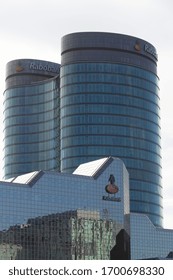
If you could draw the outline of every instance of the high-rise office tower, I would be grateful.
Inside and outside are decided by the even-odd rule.
[[[73,172],[79,164],[110,156],[122,158],[130,175],[130,211],[146,214],[156,226],[162,226],[162,200],[161,169],[159,111],[159,104],[157,66],[157,55],[156,50],[150,43],[138,38],[119,34],[95,32],[84,32],[65,35],[62,40],[62,52],[61,69],[59,64],[35,60],[15,60],[7,64],[7,72],[5,98],[5,177],[8,178],[36,170],[58,170],[60,161],[60,171],[65,172]],[[60,69],[60,87],[59,84],[59,67]]]
[[[62,40],[62,55],[60,81],[60,89],[61,101],[60,105],[61,137],[60,141],[61,145],[60,156],[61,154],[61,170],[64,172],[72,172],[79,164],[107,156],[112,156],[121,158],[124,162],[130,174],[130,195],[131,203],[130,207],[132,212],[139,212],[147,214],[154,224],[158,226],[162,225],[161,160],[160,152],[159,99],[158,93],[157,58],[156,49],[149,43],[141,39],[129,36],[118,34],[94,32],[84,32],[71,34],[64,36]]]
[[[4,122],[5,126],[4,131],[4,139],[5,143],[4,152],[4,172],[5,178],[9,178],[36,170],[59,170],[59,143],[58,139],[59,131],[59,69],[60,65],[55,63],[44,61],[29,59],[22,59],[12,61],[7,64],[6,79],[6,89],[4,93]]]

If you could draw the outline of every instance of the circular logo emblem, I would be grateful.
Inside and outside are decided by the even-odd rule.
[[[19,65],[17,66],[16,67],[16,72],[20,72],[24,70],[25,69],[21,66]]]
[[[106,185],[105,189],[107,193],[112,194],[114,194],[118,192],[119,190],[119,188],[114,184],[110,184]]]
[[[136,51],[141,51],[141,47],[139,42],[136,42],[135,46],[134,47]]]

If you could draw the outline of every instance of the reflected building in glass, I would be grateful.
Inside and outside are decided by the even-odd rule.
[[[61,149],[60,153],[61,159],[61,171],[66,172],[71,172],[81,163],[108,156],[120,157],[124,162],[130,175],[130,208],[132,212],[145,213],[157,227],[162,225],[162,199],[160,142],[159,91],[157,71],[157,56],[156,49],[149,43],[141,39],[125,35],[109,33],[95,32],[84,32],[80,33],[68,34],[62,38],[62,53],[60,77],[60,109]]]
[[[4,174],[5,178],[17,177],[18,175],[37,170],[59,170],[59,71],[60,65],[55,63],[44,61],[29,59],[20,59],[12,61],[7,64],[6,75],[6,89],[4,93],[4,140],[5,144],[4,151]]]
[[[93,162],[85,164],[76,169],[75,174],[69,174],[46,171],[41,171],[29,173],[0,183],[0,211],[2,215],[0,223],[0,259],[76,259],[80,260],[89,259],[93,260],[104,259],[130,259],[130,227],[129,204],[129,180],[128,173],[122,161],[118,159],[108,158],[104,158]],[[110,180],[110,176],[114,177],[115,181]]]
[[[124,164],[120,159],[109,157],[86,163],[81,165],[71,174],[60,173],[53,171],[39,171],[33,172],[0,182],[0,211],[1,215],[0,224],[0,260],[110,260],[147,259],[161,259],[172,258],[173,254],[173,230],[167,230],[159,227],[155,227],[146,214],[130,213],[129,200],[129,174]]]

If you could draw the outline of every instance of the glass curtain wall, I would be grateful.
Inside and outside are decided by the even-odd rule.
[[[61,133],[61,170],[64,172],[72,172],[79,164],[107,156],[112,156],[121,158],[124,162],[130,174],[130,186],[131,212],[138,212],[147,214],[154,224],[158,226],[162,225],[162,203],[160,139],[159,95],[159,91],[157,71],[157,61],[154,47],[150,46],[153,50],[153,54],[149,53],[145,50],[147,42],[133,37],[118,34],[102,33],[75,33],[64,36],[62,43],[62,61],[60,79],[60,89],[61,99],[60,103]]]

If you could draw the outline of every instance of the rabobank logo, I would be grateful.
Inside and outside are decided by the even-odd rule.
[[[140,42],[136,41],[135,45],[134,46],[135,50],[139,52],[141,51],[141,47]]]
[[[16,72],[22,72],[24,69],[21,65],[17,65],[16,68]]]
[[[116,197],[115,195],[119,190],[118,186],[115,183],[115,179],[113,174],[110,174],[109,181],[108,179],[108,184],[106,185],[105,190],[108,194],[106,197],[105,195],[101,198],[104,200],[109,201],[113,201],[120,202],[121,200],[121,198],[120,197]]]
[[[40,63],[31,62],[30,65],[30,70],[35,70],[39,71],[48,72],[59,73],[59,68],[58,66],[47,63],[48,64]]]
[[[109,178],[109,183],[110,184],[106,185],[105,189],[107,193],[112,194],[114,194],[118,192],[119,190],[117,186],[115,184],[115,179],[113,175],[111,174]]]

